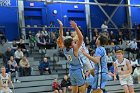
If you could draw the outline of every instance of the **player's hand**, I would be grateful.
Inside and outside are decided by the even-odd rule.
[[[78,25],[74,22],[76,21],[70,21],[70,24],[72,28],[76,28],[77,26]]]
[[[114,77],[114,81],[118,80],[116,79],[118,78]]]
[[[60,26],[63,26],[62,20],[61,22],[58,18],[57,20]]]

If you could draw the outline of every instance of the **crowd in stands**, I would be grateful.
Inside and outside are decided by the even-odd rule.
[[[39,47],[40,51],[40,52],[44,52],[44,49],[48,49],[52,48],[52,47],[56,49],[57,47],[56,41],[57,37],[58,37],[56,32],[49,32],[45,30],[45,29],[44,27],[42,31],[38,31],[35,35],[30,31],[29,32],[28,37],[30,44],[29,44],[31,48],[32,48],[37,45]]]
[[[133,58],[131,61],[131,62],[138,61],[138,64],[134,66],[133,67],[134,71],[133,72],[133,76],[137,81],[137,83],[140,83],[140,52],[139,48],[140,48],[138,45],[137,40],[140,40],[139,36],[136,36],[140,34],[140,24],[139,26],[135,26],[135,28],[132,33],[129,33],[123,29],[121,29],[116,33],[112,31],[109,32],[108,29],[108,25],[107,27],[106,22],[104,22],[101,27],[102,28],[102,32],[99,32],[98,29],[95,28],[93,33],[93,37],[91,41],[87,35],[85,38],[85,43],[90,52],[91,55],[93,55],[95,51],[95,42],[97,37],[101,34],[103,34],[107,36],[110,42],[111,47],[107,48],[106,47],[107,53],[107,59],[108,67],[109,73],[108,71],[109,79],[110,80],[114,80],[114,67],[113,63],[114,63],[116,59],[115,54],[115,52],[114,52],[116,48],[123,44],[124,41],[129,40],[126,44],[127,48],[125,50],[129,56],[127,57],[131,57],[127,59],[129,59]],[[27,48],[25,43],[23,39],[20,39],[19,42],[15,41],[13,41],[12,45],[7,48],[7,49],[3,55],[3,63],[6,68],[7,73],[8,73],[11,75],[14,82],[20,82],[17,77],[20,76],[30,76],[31,74],[31,68],[30,63],[28,59],[30,50]],[[45,30],[45,28],[44,27],[42,31],[38,31],[34,36],[30,30],[28,36],[29,42],[29,46],[30,48],[34,48],[36,45],[39,49],[41,54],[43,51],[45,54],[45,49],[55,48],[56,50],[57,46],[56,41],[57,41],[58,33],[54,32],[49,32]],[[67,93],[67,91],[71,91],[71,84],[68,76],[66,74],[60,84],[57,79],[54,79],[52,86],[54,93]],[[45,57],[38,63],[40,63],[38,67],[41,76],[42,75],[47,71],[50,74],[52,74],[49,63],[50,63],[47,57]],[[92,75],[86,73],[87,87],[87,93],[91,90],[91,85],[92,83],[90,79],[93,79]],[[64,57],[63,50],[59,49],[59,53],[58,51],[60,57]],[[65,34],[67,37],[72,36],[72,32],[67,31]]]
[[[6,72],[10,74],[12,78],[13,81],[16,82],[20,82],[17,77],[20,76],[27,76],[31,75],[31,69],[28,59],[27,60],[26,56],[29,56],[28,51],[26,48],[24,43],[23,42],[21,43],[21,41],[23,41],[24,40],[20,40],[20,41],[18,44],[16,41],[12,41],[14,42],[12,44],[10,48],[9,46],[3,55],[3,64],[6,68]]]

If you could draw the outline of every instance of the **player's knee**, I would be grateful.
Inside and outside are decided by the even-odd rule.
[[[130,93],[134,93],[134,87],[133,86],[129,86],[129,89]]]
[[[54,90],[54,93],[59,93],[58,90]]]
[[[93,90],[92,93],[103,93],[103,90],[101,89],[95,89],[97,90]]]
[[[128,87],[127,89],[125,86],[124,91],[125,93],[129,93]]]
[[[72,93],[77,93],[78,91],[78,87],[76,86],[72,86]]]
[[[79,87],[79,92],[81,93],[85,93],[86,88],[85,84]]]
[[[61,90],[59,90],[59,93],[63,93],[63,91]]]

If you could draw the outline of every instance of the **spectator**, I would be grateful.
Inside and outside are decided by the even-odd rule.
[[[57,46],[56,41],[56,37],[54,33],[52,31],[50,41],[50,46],[55,48],[55,50]]]
[[[127,28],[128,27],[127,24],[123,24],[122,26],[122,30],[121,28],[122,32],[124,41],[125,40],[129,40],[129,32]]]
[[[106,57],[108,68],[110,68],[110,66],[111,66],[113,62],[113,58],[111,54],[112,53],[108,53]]]
[[[50,75],[51,73],[51,72],[49,64],[47,57],[44,57],[43,61],[41,61],[39,67],[38,66],[40,74],[40,75],[44,75],[43,74],[44,71],[48,71]]]
[[[9,62],[8,60],[9,73],[11,76],[14,82],[21,82],[17,79],[18,77],[18,66],[16,61],[15,61],[13,56],[11,56]]]
[[[139,50],[138,49],[136,39],[135,39],[129,43],[128,46],[130,50],[131,54],[132,53],[137,55],[133,55],[134,60],[136,60],[136,56],[137,56]]]
[[[109,78],[108,80],[114,80],[114,64],[112,62],[112,64],[109,68],[108,74]],[[117,77],[118,79],[118,76]]]
[[[121,44],[123,43],[123,38],[122,31],[119,31],[117,38],[118,43]]]
[[[3,61],[5,66],[7,67],[7,63],[11,56],[14,56],[14,54],[9,46],[3,56]]]
[[[30,32],[29,37],[29,46],[30,48],[34,48],[34,47],[36,44],[36,37],[32,34],[34,33]]]
[[[17,41],[13,41],[12,46],[11,44],[11,49],[13,52],[13,53],[17,50],[18,46],[16,42]]]
[[[41,33],[41,31],[38,31],[36,35],[37,38],[39,38]]]
[[[64,75],[64,77],[62,81],[61,82],[61,86],[63,90],[63,93],[67,93],[67,89],[70,93],[71,89],[71,85],[70,80],[67,75]]]
[[[107,23],[105,20],[104,22],[101,26],[102,32],[108,32],[108,28]]]
[[[20,47],[19,46],[15,53],[15,59],[18,65],[19,65],[20,60],[21,60],[24,55],[23,56],[23,52],[22,52]]]
[[[65,57],[63,50],[64,49],[59,48],[58,51],[58,55],[61,57]]]
[[[94,49],[96,44],[95,45],[96,39],[96,37],[92,37],[94,38],[90,41],[90,47]]]
[[[98,30],[95,28],[94,30],[93,37],[97,38],[99,35]]]
[[[116,36],[114,34],[112,30],[110,33],[110,38],[111,42],[114,42],[114,44],[117,44]]]
[[[44,26],[41,32],[43,35],[45,37],[49,35]]]
[[[29,56],[29,53],[25,46],[24,40],[22,39],[20,39],[20,41],[18,45],[18,47],[20,47],[22,52],[25,54],[27,55],[25,56]]]
[[[140,82],[140,66],[137,66],[134,71],[133,74],[134,79],[138,81],[139,84]]]
[[[31,75],[31,69],[28,59],[24,56],[20,61],[19,66],[20,64],[20,76],[27,76]]]
[[[88,46],[90,45],[90,42],[89,37],[86,36],[85,41],[85,45]]]
[[[60,84],[59,84],[57,79],[54,79],[53,83],[52,84],[52,88],[54,93],[63,93],[61,88]]]
[[[39,49],[42,49],[39,51],[41,51],[46,47],[46,43],[47,43],[44,37],[43,38],[43,34],[40,34],[39,38],[37,40],[37,47],[38,45]]]

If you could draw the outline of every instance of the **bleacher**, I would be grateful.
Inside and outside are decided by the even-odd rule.
[[[14,84],[15,90],[14,88],[15,93],[51,93],[52,91],[52,89],[51,84],[54,78],[58,78],[58,75],[43,75],[41,76],[33,76],[23,77],[19,77],[19,81],[20,79],[21,83],[14,83]]]
[[[31,76],[32,74],[32,76],[21,77],[17,78],[22,82],[20,83],[14,83],[15,88],[14,93],[53,93],[52,91],[52,87],[51,85],[54,78],[58,78],[59,82],[61,81],[63,76],[64,76],[65,73],[66,75],[66,63],[67,61],[62,58],[59,58],[59,61],[58,61],[54,63],[53,60],[53,54],[58,52],[57,51],[56,49],[51,49],[46,51],[48,57],[49,57],[51,69],[52,70],[52,74],[50,76],[47,71],[45,74],[40,76],[39,73],[38,67],[40,59],[41,59],[41,57],[40,52],[39,54],[37,50],[34,50],[33,52],[28,59],[29,59],[30,64],[32,68]],[[108,92],[109,93],[125,93],[123,92],[123,88],[120,84],[119,81],[108,81],[106,88],[106,89]],[[135,84],[134,86],[136,93],[140,93],[140,84]]]
[[[120,84],[119,81],[108,81],[106,88],[106,89],[108,92],[109,93],[124,93],[123,88]],[[135,93],[140,93],[140,84],[134,84]]]

